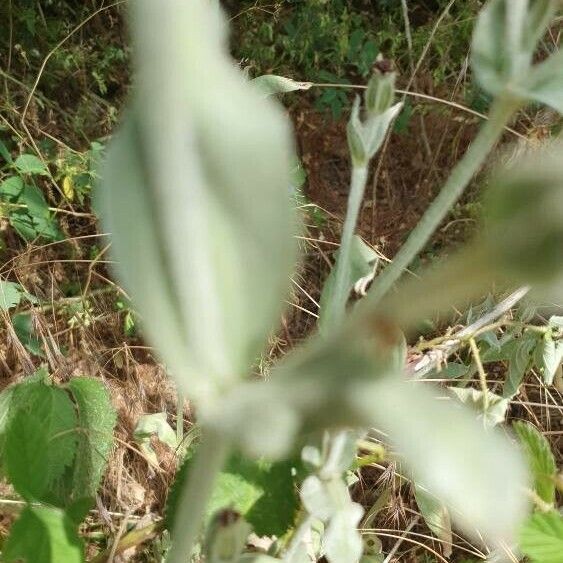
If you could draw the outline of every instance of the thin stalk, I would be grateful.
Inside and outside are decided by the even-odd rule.
[[[221,434],[209,429],[204,429],[201,444],[198,449],[194,464],[190,471],[188,481],[181,493],[178,505],[172,537],[172,545],[166,563],[185,563],[190,560],[194,546],[200,532],[205,508],[210,497],[218,474],[222,468],[229,451],[229,443]]]
[[[487,378],[482,361],[481,360],[480,353],[478,347],[474,338],[473,337],[469,339],[469,342],[473,358],[477,367],[480,381],[481,390],[483,394],[483,410],[486,414],[489,408],[489,398],[488,393]]]
[[[184,395],[179,386],[177,386],[176,395],[177,395],[176,414],[176,432],[177,444],[179,445],[183,442],[184,434]]]
[[[392,287],[412,261],[423,249],[436,229],[459,198],[500,138],[506,126],[513,114],[520,105],[519,101],[506,97],[502,97],[495,101],[491,109],[490,116],[461,160],[454,168],[446,183],[409,236],[394,259],[376,279],[363,302],[362,307],[372,307],[380,302],[382,298]]]
[[[352,246],[353,238],[367,181],[368,172],[366,167],[358,167],[354,166],[352,169],[351,180],[351,186],[348,200],[347,211],[344,224],[338,258],[335,267],[335,282],[332,301],[328,305],[330,318],[328,326],[335,327],[340,326],[341,321],[345,315],[346,303],[348,299],[348,283],[350,276],[350,257]]]

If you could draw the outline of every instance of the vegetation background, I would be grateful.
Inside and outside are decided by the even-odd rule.
[[[90,203],[97,165],[117,121],[132,80],[129,71],[130,48],[124,23],[125,1],[4,0],[0,5],[0,282],[4,287],[0,303],[0,387],[6,387],[46,365],[54,381],[61,385],[82,374],[99,378],[109,390],[118,415],[114,445],[96,507],[82,529],[91,559],[115,545],[121,560],[159,561],[166,540],[156,525],[132,547],[118,543],[131,528],[145,529],[160,521],[178,463],[177,437],[194,440],[198,432],[187,402],[182,422],[175,419],[178,396],[139,333],[139,321],[124,291],[110,278],[107,234],[99,231]],[[294,282],[291,306],[258,369],[266,374],[272,359],[285,353],[314,328],[322,284],[328,273],[346,205],[350,166],[345,131],[354,85],[366,84],[378,54],[392,61],[406,103],[388,142],[376,160],[362,210],[359,232],[383,260],[390,260],[472,138],[490,100],[470,79],[468,60],[471,31],[482,2],[475,0],[326,0],[228,1],[223,2],[231,17],[233,57],[254,77],[268,72],[315,83],[309,91],[283,96],[294,123],[305,182],[301,202],[308,224],[302,242],[306,258]],[[370,525],[388,549],[396,549],[398,561],[442,561],[443,547],[420,518],[413,494],[396,476],[393,464],[365,463],[353,492],[371,516]],[[524,361],[525,383],[509,405],[508,418],[530,421],[544,433],[560,466],[562,459],[562,387],[545,387],[529,361]],[[514,159],[523,146],[541,143],[559,132],[561,121],[555,113],[529,106],[505,135],[503,153]],[[430,261],[438,251],[449,251],[478,228],[479,192],[478,181],[435,236],[421,260]],[[20,502],[10,485],[0,484],[0,537],[6,537]],[[502,359],[489,365],[491,391],[499,388],[513,362]],[[454,538],[454,560],[469,560],[477,554],[459,538]],[[429,342],[450,330],[429,320],[425,329]],[[559,44],[559,21],[541,46],[545,53]],[[463,351],[449,369],[458,371],[472,362]],[[413,363],[426,348],[415,341],[410,350]],[[472,320],[460,314],[460,326]],[[448,370],[438,377],[454,377]]]

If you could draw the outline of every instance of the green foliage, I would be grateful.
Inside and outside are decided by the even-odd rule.
[[[82,547],[77,535],[77,526],[92,506],[113,442],[112,435],[116,417],[103,384],[97,380],[82,377],[74,378],[65,388],[52,385],[45,370],[40,368],[33,376],[0,392],[0,456],[3,471],[17,492],[29,503],[12,528],[4,555],[10,562],[24,556],[28,562],[56,563],[60,561],[82,561]]]
[[[76,454],[72,466],[68,468],[59,485],[64,490],[65,504],[74,504],[85,499],[92,505],[99,486],[113,446],[113,432],[116,421],[116,414],[111,404],[109,394],[103,383],[96,379],[84,377],[74,377],[69,383],[66,388],[74,402],[77,417],[76,426]]]
[[[529,423],[517,421],[513,424],[513,428],[524,451],[534,480],[534,489],[537,495],[547,504],[553,504],[555,497],[555,478],[557,469],[554,457],[549,444],[545,437],[532,425]]]
[[[30,501],[39,501],[48,502],[52,500],[51,494],[55,480],[60,478],[75,456],[76,448],[76,416],[72,402],[64,390],[46,384],[42,382],[16,387],[13,398],[13,413],[10,407],[10,421],[6,429],[5,449],[6,469],[8,477],[20,495]]]
[[[0,311],[7,311],[18,306],[23,299],[25,299],[31,303],[36,303],[37,299],[31,295],[18,283],[8,281],[0,280]]]
[[[233,455],[218,477],[213,493],[206,511],[206,521],[209,522],[213,515],[224,509],[234,510],[242,515],[258,535],[272,535],[283,536],[293,524],[298,506],[296,490],[292,470],[295,464],[289,461],[272,463],[261,460],[253,461],[238,455]],[[179,494],[190,472],[191,455],[178,471],[174,485],[169,495],[167,506],[167,528],[173,529]]]
[[[8,217],[11,224],[21,237],[30,241],[40,238],[44,238],[48,240],[59,240],[61,236],[58,226],[40,189],[31,181],[29,182],[22,177],[12,176],[0,183],[0,207]]]
[[[8,563],[17,563],[21,561],[28,563],[82,563],[84,559],[84,547],[78,535],[77,527],[62,510],[45,506],[27,506],[12,526],[10,535],[4,547],[2,560]]]
[[[414,488],[415,498],[420,511],[426,523],[430,529],[439,539],[443,541],[443,550],[444,556],[450,558],[452,551],[453,539],[451,523],[449,512],[442,502],[434,496],[430,494],[421,487],[415,486]]]
[[[525,524],[520,534],[520,546],[522,550],[530,559],[531,563],[560,563],[563,550],[563,517],[557,511],[551,511],[546,513],[537,513],[531,516]]]

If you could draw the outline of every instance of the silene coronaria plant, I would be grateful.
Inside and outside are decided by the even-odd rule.
[[[248,527],[239,527],[225,545],[206,547],[210,560],[311,561],[309,537],[313,529],[323,528],[320,552],[332,563],[357,563],[365,552],[357,527],[364,510],[350,498],[345,476],[355,458],[357,440],[373,427],[385,432],[398,454],[403,472],[444,507],[460,530],[492,547],[513,546],[517,529],[529,508],[524,490],[530,485],[525,462],[510,436],[499,429],[487,427],[462,405],[446,399],[441,389],[405,376],[405,335],[412,335],[421,319],[468,303],[491,289],[532,285],[532,295],[560,300],[563,257],[563,165],[560,145],[549,147],[491,180],[482,233],[456,255],[438,262],[418,279],[399,280],[483,163],[516,110],[532,99],[563,113],[563,56],[559,52],[534,65],[534,50],[556,12],[557,2],[550,0],[490,0],[476,22],[472,55],[474,77],[494,98],[488,120],[394,260],[376,278],[365,296],[351,310],[347,305],[365,249],[355,230],[371,158],[376,154],[402,105],[394,102],[394,74],[375,72],[362,99],[355,100],[347,132],[352,164],[350,197],[339,252],[322,294],[319,332],[275,365],[267,381],[256,381],[249,376],[282,312],[291,276],[298,260],[295,235],[300,231],[291,189],[295,150],[289,118],[270,94],[306,86],[273,75],[249,81],[228,56],[225,19],[217,3],[207,0],[134,0],[129,9],[135,53],[136,85],[122,125],[111,143],[97,199],[103,225],[112,233],[117,272],[142,315],[145,335],[158,351],[179,389],[195,405],[203,436],[177,506],[169,561],[187,561],[203,532],[203,517],[217,476],[231,452],[262,459],[284,459],[300,451],[307,473],[300,484],[301,516],[287,542],[272,556],[243,554]]]

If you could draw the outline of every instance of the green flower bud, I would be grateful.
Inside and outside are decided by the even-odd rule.
[[[488,214],[484,244],[488,245],[488,250],[492,255],[494,266],[501,269],[502,273],[520,283],[547,284],[553,283],[562,272],[563,266],[563,161],[561,157],[562,144],[556,144],[548,149],[533,155],[515,167],[499,175],[493,182],[487,201]]]
[[[360,120],[359,112],[360,110],[360,98],[356,97],[353,105],[350,119],[347,126],[347,135],[348,143],[353,165],[355,167],[365,167],[368,162],[368,157],[365,139],[364,138],[364,128]]]
[[[369,115],[381,115],[391,107],[395,93],[395,83],[396,73],[392,72],[388,73],[383,73],[376,69],[368,84],[365,96],[365,101],[366,109]]]

